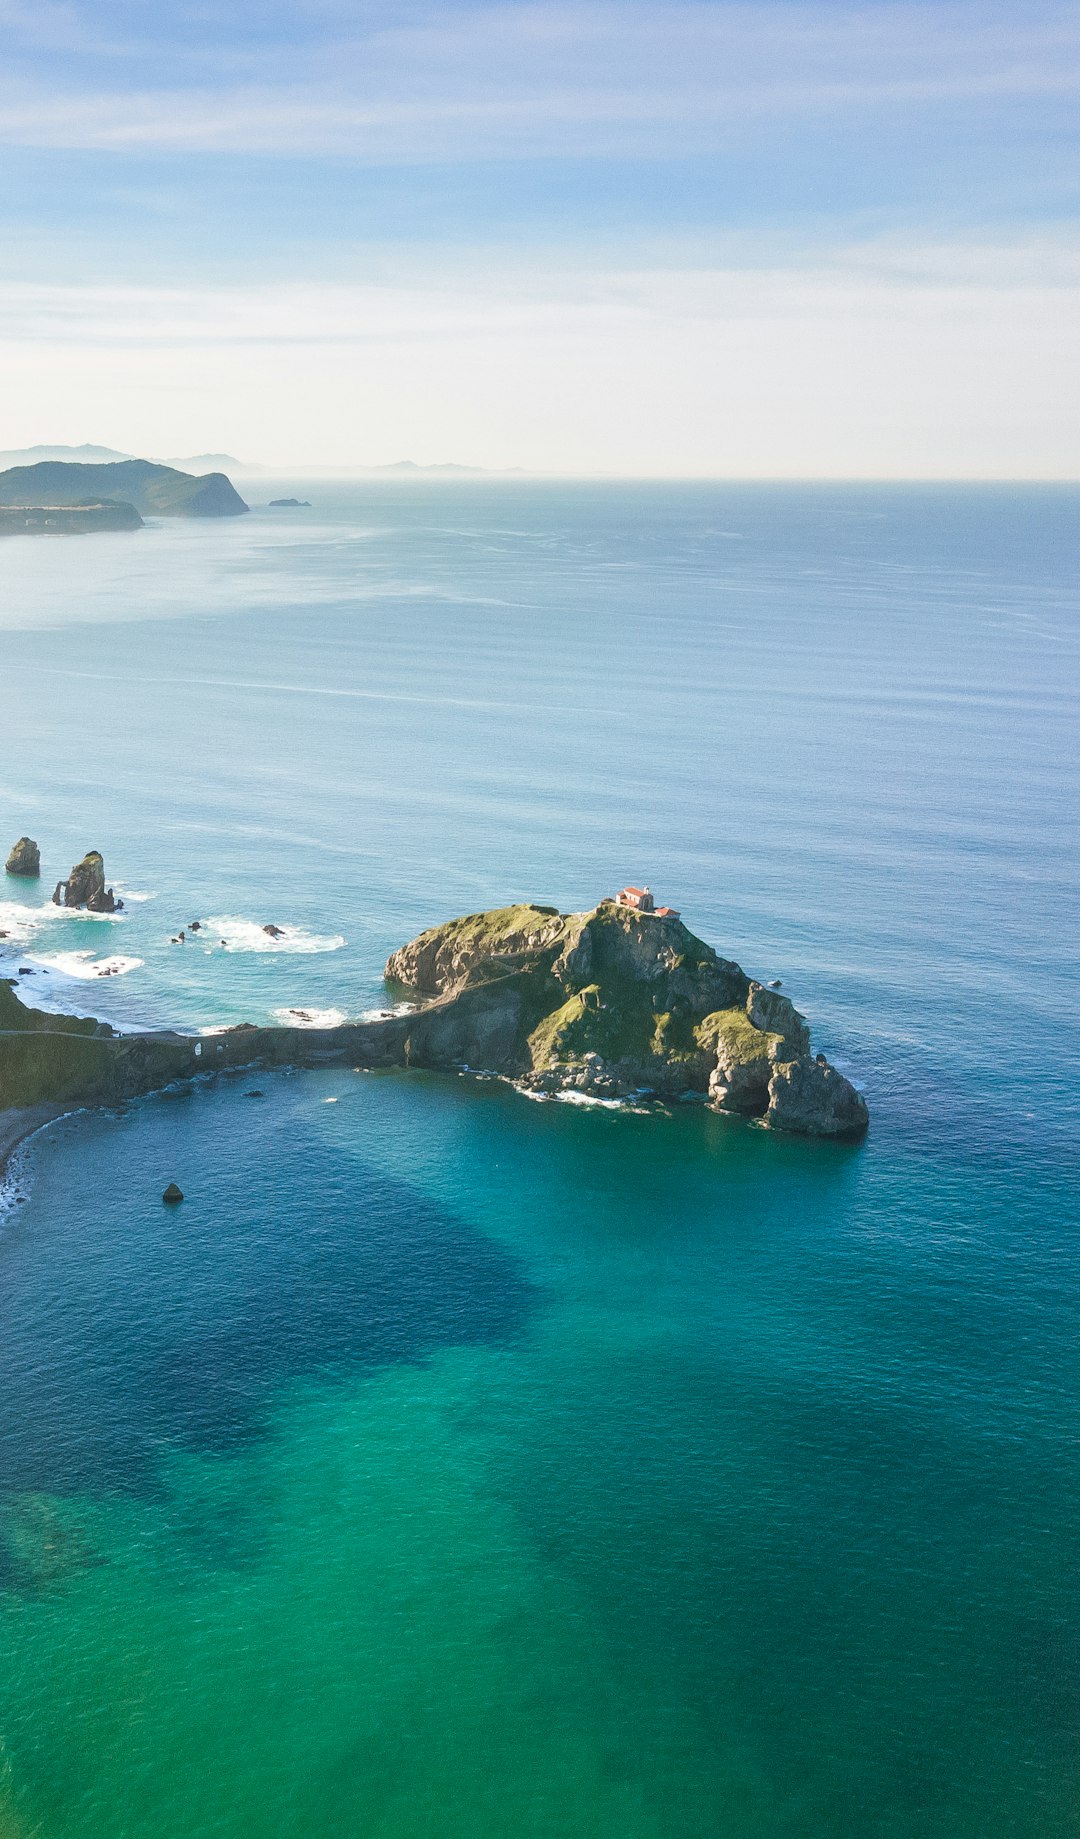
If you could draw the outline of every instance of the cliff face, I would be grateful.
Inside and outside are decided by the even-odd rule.
[[[249,510],[224,473],[193,476],[169,467],[137,459],[106,464],[47,462],[0,471],[0,505],[29,507],[86,505],[87,500],[111,500],[145,515],[203,517],[234,516]]]
[[[841,1073],[810,1056],[808,1026],[788,998],[751,981],[735,962],[721,958],[675,918],[641,914],[607,901],[589,914],[563,915],[548,907],[522,906],[474,915],[434,928],[391,956],[385,975],[408,990],[432,998],[406,1020],[404,1053],[407,1063],[438,1067],[465,1066],[504,1073],[537,1090],[615,1096],[643,1090],[669,1098],[697,1092],[719,1109],[759,1118],[772,1127],[818,1135],[857,1137],[867,1128],[866,1104]]]

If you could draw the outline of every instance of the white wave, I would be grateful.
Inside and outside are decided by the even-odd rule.
[[[144,960],[136,957],[127,957],[118,955],[96,958],[91,950],[49,954],[24,954],[34,972],[66,979],[88,980],[123,975],[142,967]]]
[[[104,922],[123,922],[123,914],[116,915],[93,913],[83,910],[58,907],[50,901],[34,907],[15,902],[0,902],[0,933],[8,934],[6,939],[0,939],[0,948],[6,943],[17,945],[29,941],[45,926],[69,920]]]
[[[212,916],[202,922],[197,938],[206,938],[210,946],[222,946],[230,952],[280,953],[306,955],[336,951],[347,943],[342,935],[316,935],[299,926],[285,923],[278,927],[281,936],[271,936],[262,923],[233,916]]]
[[[272,1013],[273,1018],[287,1026],[306,1028],[333,1028],[344,1024],[348,1019],[345,1012],[335,1008],[317,1009],[295,1007],[275,1009]]]
[[[156,891],[141,891],[130,888],[120,882],[114,882],[113,890],[117,897],[122,899],[125,904],[132,903],[142,903],[154,900],[158,897]]]
[[[409,1014],[414,1013],[419,1005],[408,1002],[400,1002],[388,1007],[374,1008],[361,1012],[357,1019],[361,1022],[368,1022],[383,1021]]]
[[[34,910],[25,908],[13,903],[0,903],[0,932],[6,936],[0,939],[0,947],[19,945],[29,940],[39,928],[40,922],[36,919]]]
[[[512,1079],[507,1081],[521,1095],[535,1102],[569,1104],[582,1108],[603,1109],[638,1115],[651,1115],[651,1107],[638,1102],[643,1094],[635,1093],[618,1097],[603,1097],[572,1089],[554,1092],[542,1091],[523,1085]]]

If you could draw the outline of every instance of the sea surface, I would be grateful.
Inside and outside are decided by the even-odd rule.
[[[704,938],[795,997],[823,1050],[866,1091],[873,1127],[858,1148],[783,1138],[692,1106],[657,1112],[532,1101],[497,1080],[330,1070],[239,1077],[54,1124],[17,1154],[0,1223],[0,1839],[1074,1839],[1080,1813],[1080,1349],[1078,925],[1080,494],[1069,488],[255,480],[250,518],[0,546],[0,844],[28,831],[43,847],[42,885],[0,881],[1,968],[38,1004],[103,1016],[122,1027],[358,1014],[381,1005],[387,951],[442,917],[528,898],[576,909],[644,880]],[[126,905],[113,921],[50,909],[51,885],[94,846]],[[293,491],[310,510],[264,508]]]

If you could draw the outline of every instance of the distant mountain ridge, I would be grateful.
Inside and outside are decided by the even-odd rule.
[[[7,468],[46,462],[85,463],[110,463],[123,461],[136,457],[127,453],[90,443],[77,446],[40,444],[21,449],[0,452],[0,467]]]
[[[215,471],[200,477],[145,460],[131,459],[100,464],[45,461],[0,472],[0,505],[36,507],[74,505],[91,497],[132,506],[142,515],[198,517],[240,516],[249,509],[224,473]]]
[[[0,469],[46,462],[77,463],[116,463],[142,457],[129,452],[91,443],[79,445],[40,444],[20,449],[0,451]],[[204,453],[185,457],[167,456],[152,459],[151,463],[168,466],[180,471],[257,473],[263,469],[224,453]]]

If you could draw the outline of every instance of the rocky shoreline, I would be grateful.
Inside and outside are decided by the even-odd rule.
[[[171,1031],[118,1034],[106,1023],[25,1008],[10,980],[0,980],[0,1112],[113,1104],[185,1080],[226,1070],[327,1064],[495,1073],[540,1096],[573,1093],[599,1098],[697,1099],[717,1109],[795,1134],[854,1140],[866,1133],[866,1102],[846,1078],[811,1048],[808,1025],[786,996],[753,980],[690,932],[676,915],[633,911],[610,900],[589,912],[565,915],[550,907],[523,905],[460,918],[426,932],[390,956],[384,974],[410,1002],[371,1019],[322,1028],[240,1025],[203,1038]]]

